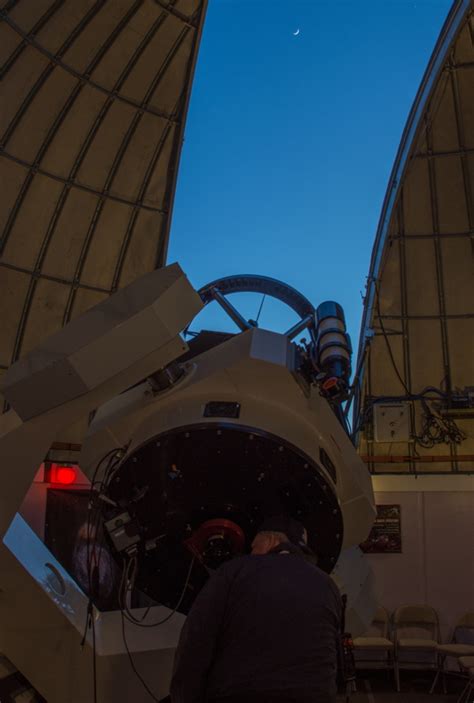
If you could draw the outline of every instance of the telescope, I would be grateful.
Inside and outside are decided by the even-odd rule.
[[[246,274],[219,279],[195,292],[177,263],[144,276],[72,322],[10,368],[3,378],[1,391],[12,409],[0,419],[0,455],[3,466],[15,466],[1,500],[2,568],[10,573],[3,606],[8,630],[35,626],[31,642],[43,642],[34,658],[21,653],[21,637],[7,637],[0,647],[13,661],[25,660],[24,673],[49,701],[91,701],[91,650],[96,661],[96,677],[103,701],[151,700],[131,670],[129,658],[158,698],[167,695],[174,652],[185,617],[209,575],[225,561],[248,551],[260,524],[270,516],[285,515],[303,522],[319,568],[332,575],[347,598],[346,628],[356,635],[368,627],[374,611],[373,578],[358,546],[368,536],[375,514],[370,476],[352,444],[343,410],[351,376],[351,346],[341,306],[330,300],[315,307],[299,292],[278,280]],[[77,470],[83,478],[81,486],[39,486],[37,471],[64,429],[82,422],[81,448]],[[233,301],[249,291],[274,298],[293,309],[299,320],[284,333],[260,328],[257,321],[245,319]],[[191,335],[188,327],[205,305],[219,305],[237,326],[235,335],[207,329]],[[50,651],[56,652],[55,677],[45,672]],[[53,467],[46,461],[46,478]],[[51,508],[46,521],[45,503]]]

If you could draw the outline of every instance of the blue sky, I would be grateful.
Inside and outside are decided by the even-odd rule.
[[[447,0],[210,0],[190,105],[175,202],[168,261],[178,260],[195,287],[229,274],[258,273],[283,280],[301,291],[314,305],[331,298],[343,306],[355,350],[358,340],[364,287],[381,206],[403,128],[424,71],[451,3]],[[259,324],[263,327],[283,332],[294,321],[290,312],[266,299]],[[194,325],[193,329],[224,327],[224,320],[214,303]],[[232,300],[247,317],[255,318],[261,298],[250,296],[232,296]]]

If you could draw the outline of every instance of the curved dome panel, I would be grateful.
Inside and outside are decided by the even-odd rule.
[[[451,9],[427,69],[406,126],[386,194],[370,267],[359,351],[359,374],[354,417],[361,452],[367,459],[372,471],[472,471],[474,467],[474,76],[474,28],[471,1],[457,0]],[[392,416],[397,410],[382,411],[384,404],[408,403],[398,407],[400,421]]]
[[[0,170],[2,194],[0,205],[0,367],[4,369],[60,326],[142,274],[162,265],[165,261],[172,206],[185,119],[207,0],[8,0],[1,9],[0,36],[0,100]]]

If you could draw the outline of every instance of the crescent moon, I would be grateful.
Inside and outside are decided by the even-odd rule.
[[[293,36],[297,36],[300,32],[300,29],[297,29],[296,32],[293,33]]]

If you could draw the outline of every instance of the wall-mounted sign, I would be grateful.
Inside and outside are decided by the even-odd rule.
[[[383,505],[377,505],[377,516],[368,538],[365,542],[360,545],[363,552],[368,553],[402,553],[401,536],[401,510],[399,504],[385,504]]]

